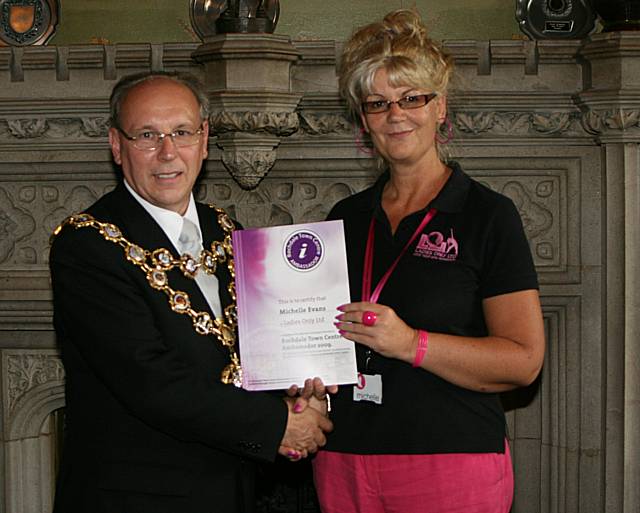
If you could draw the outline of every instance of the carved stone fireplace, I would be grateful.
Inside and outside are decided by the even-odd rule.
[[[534,386],[505,396],[517,480],[514,512],[640,512],[640,276],[637,263],[640,251],[640,33],[597,34],[584,41],[448,41],[458,67],[450,109],[457,135],[450,152],[471,175],[513,198],[521,213],[540,277],[548,347],[543,376]],[[336,89],[335,64],[338,43],[331,41],[290,41],[285,36],[224,34],[200,47],[189,44],[0,48],[0,382],[2,401],[0,424],[0,476],[4,489],[0,513],[45,513],[50,510],[55,458],[51,414],[64,406],[64,374],[56,352],[47,266],[48,238],[54,226],[68,214],[81,210],[113,186],[116,180],[107,143],[108,94],[117,77],[150,68],[191,70],[206,82],[214,107],[209,158],[197,191],[198,199],[219,204],[246,226],[252,226],[321,220],[336,201],[370,184],[377,176],[368,155],[359,152]],[[263,511],[316,511],[306,488],[263,501]]]

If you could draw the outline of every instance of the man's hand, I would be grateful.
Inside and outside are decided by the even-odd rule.
[[[292,398],[285,398],[289,411],[287,424],[279,451],[280,454],[290,459],[295,460],[305,457],[311,453],[315,453],[318,449],[326,444],[326,440],[325,433],[329,432],[333,429],[333,425],[329,419],[313,408],[307,408],[297,413],[294,410],[295,400]]]

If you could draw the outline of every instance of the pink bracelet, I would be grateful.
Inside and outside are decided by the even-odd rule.
[[[412,365],[414,367],[420,367],[421,364],[425,356],[427,350],[428,340],[428,332],[423,330],[418,330],[418,334],[419,338],[415,356],[414,361]]]

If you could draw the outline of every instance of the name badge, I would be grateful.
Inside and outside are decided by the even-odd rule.
[[[380,374],[372,375],[358,373],[358,383],[353,388],[353,401],[369,401],[378,404],[382,404],[382,378]]]

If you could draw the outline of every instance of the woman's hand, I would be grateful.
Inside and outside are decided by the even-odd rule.
[[[545,345],[543,321],[538,292],[532,289],[508,293],[484,299],[482,303],[488,335],[480,337],[469,337],[429,332],[426,354],[420,363],[420,367],[450,382],[467,389],[483,392],[502,392],[530,384],[539,373],[543,362]],[[415,359],[419,333],[404,323],[392,309],[383,305],[361,302],[341,306],[336,326],[345,338],[362,344],[382,355],[412,364]],[[364,316],[368,312],[375,314],[375,323],[371,315]]]
[[[366,346],[385,357],[394,358],[406,361],[412,361],[415,354],[418,338],[417,331],[409,326],[397,315],[393,309],[387,306],[368,302],[357,302],[343,305],[337,308],[343,313],[336,316],[337,321],[335,325],[343,337]]]
[[[315,409],[324,415],[328,414],[329,399],[328,394],[335,394],[338,389],[338,385],[325,385],[319,377],[306,379],[303,388],[293,385],[287,390],[287,395],[290,397],[298,396],[293,407],[296,413],[301,412],[309,406]]]

